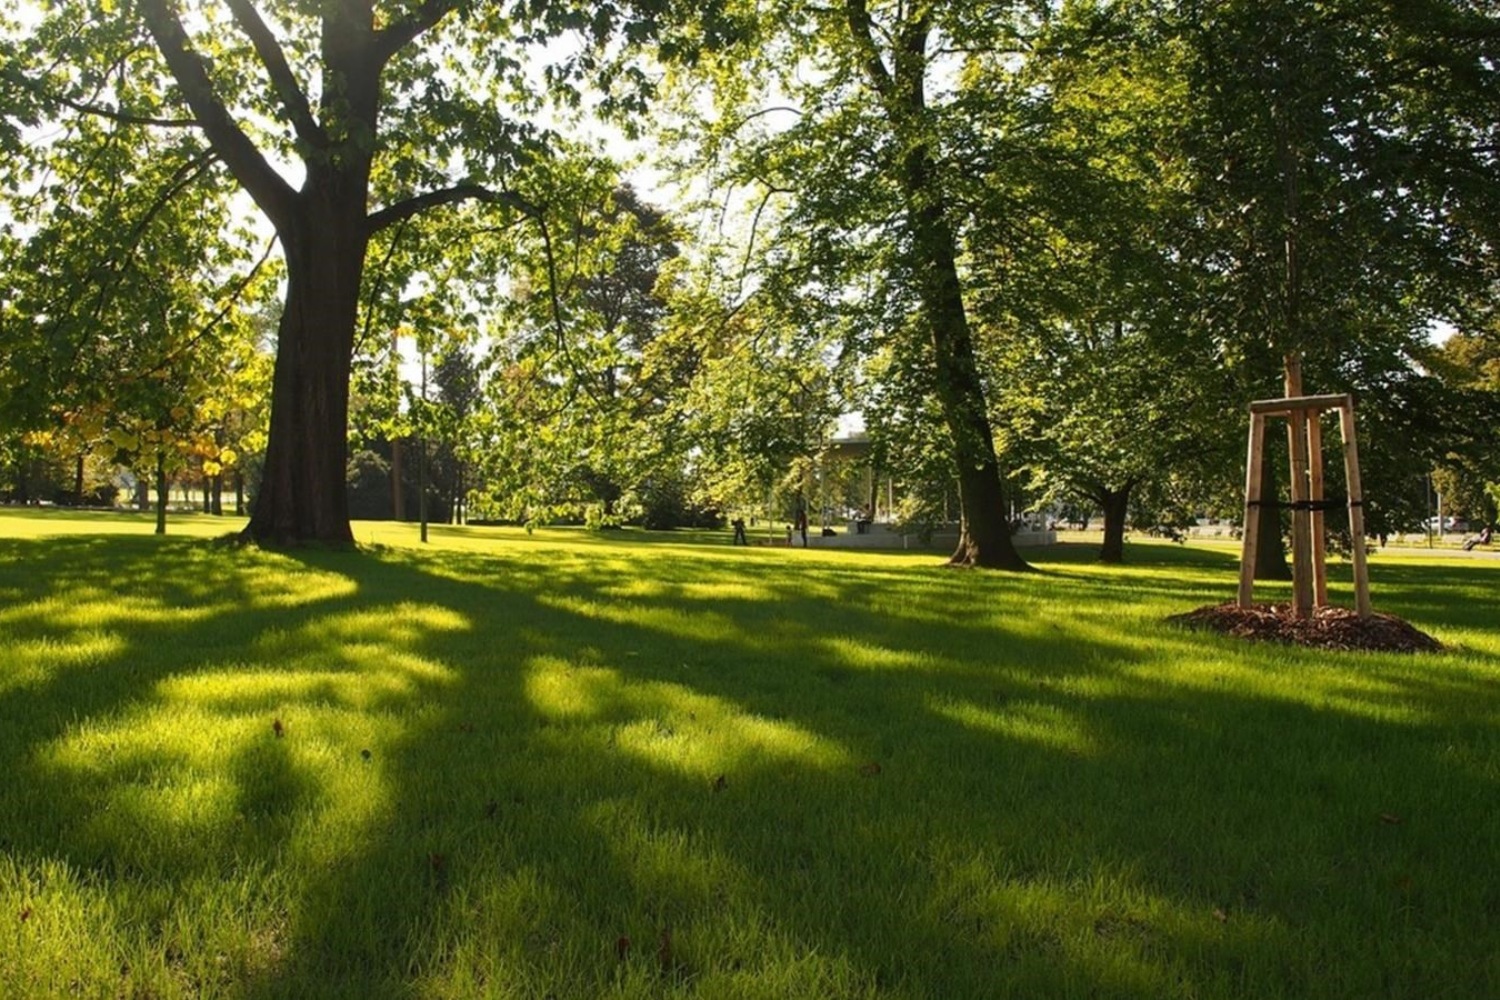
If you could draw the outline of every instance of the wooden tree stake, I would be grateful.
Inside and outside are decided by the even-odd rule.
[[[1313,603],[1315,607],[1325,607],[1329,605],[1327,582],[1325,512],[1316,505],[1325,500],[1325,485],[1321,414],[1310,410],[1307,432],[1309,455],[1309,475],[1310,495],[1315,505],[1310,518],[1311,565],[1313,573]]]
[[[1362,617],[1368,617],[1373,613],[1370,598],[1363,511],[1363,498],[1352,400],[1347,400],[1340,408],[1340,423],[1345,455],[1347,487],[1349,496],[1349,514],[1352,558],[1357,612]]]
[[[1325,410],[1338,409],[1344,450],[1356,609],[1361,618],[1371,615],[1362,492],[1352,398],[1347,395],[1318,396],[1297,396],[1252,402],[1247,459],[1242,558],[1237,604],[1247,609],[1253,602],[1254,569],[1259,542],[1258,507],[1275,499],[1261,497],[1261,475],[1264,458],[1265,420],[1273,416],[1289,418],[1292,474],[1294,576],[1294,615],[1307,618],[1313,606],[1322,607],[1328,605],[1323,512],[1316,508],[1325,500],[1320,417]],[[1297,427],[1300,423],[1302,452],[1299,466]]]
[[[1247,452],[1247,461],[1242,556],[1238,601],[1239,607],[1250,608],[1253,597],[1253,586],[1259,527],[1259,507],[1261,500],[1261,478],[1264,455],[1265,417],[1252,411]]]
[[[1308,408],[1293,408],[1287,415],[1287,427],[1290,461],[1290,495],[1294,505],[1292,514],[1293,590],[1293,613],[1295,618],[1308,618],[1312,613],[1314,588],[1311,570],[1312,556],[1310,511],[1304,506],[1309,499],[1308,462]],[[1294,354],[1285,358],[1284,395],[1290,399],[1303,397],[1300,358]]]

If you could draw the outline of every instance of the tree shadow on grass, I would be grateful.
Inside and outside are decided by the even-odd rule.
[[[57,857],[92,875],[78,891],[161,896],[126,917],[156,922],[161,967],[132,973],[159,992],[269,996],[555,995],[916,996],[1401,995],[1443,985],[1494,986],[1494,932],[1475,931],[1496,900],[1468,871],[1500,846],[1481,821],[1494,783],[1495,731],[1478,667],[1454,680],[1372,659],[1368,685],[1343,680],[1304,697],[1286,675],[1319,670],[1317,659],[1219,648],[1203,663],[1196,638],[1153,626],[1112,581],[1067,580],[1090,615],[1037,621],[1023,611],[1049,584],[943,571],[888,574],[836,564],[681,558],[647,563],[577,552],[546,561],[449,553],[309,554],[296,557],[305,592],[272,604],[239,574],[290,563],[280,556],[225,563],[184,591],[170,580],[185,550],[138,550],[124,560],[108,546],[67,551],[22,589],[41,598],[114,572],[163,581],[143,599],[219,609],[207,616],[116,622],[122,646],[95,661],[0,697],[0,711],[22,726],[0,761],[34,788],[16,802],[53,803],[59,823],[21,829],[7,850],[33,862]],[[224,914],[185,934],[176,918],[191,908]],[[211,883],[241,880],[238,914]],[[87,825],[103,803],[134,822]],[[1151,636],[1108,636],[1111,617]],[[172,721],[205,737],[173,745]],[[51,723],[25,720],[54,705]]]

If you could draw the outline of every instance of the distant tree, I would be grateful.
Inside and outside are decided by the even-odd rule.
[[[952,563],[1012,569],[1027,568],[1009,537],[1005,483],[987,412],[987,388],[980,373],[964,258],[967,247],[955,200],[955,177],[973,150],[962,145],[961,119],[946,82],[961,53],[999,50],[1026,33],[1028,18],[1009,4],[850,2],[833,8],[779,2],[762,6],[754,39],[699,70],[715,86],[716,113],[699,129],[710,145],[705,162],[723,165],[723,181],[749,189],[761,207],[756,216],[775,232],[755,271],[762,282],[778,272],[789,289],[804,283],[822,284],[827,302],[842,302],[869,317],[871,310],[852,301],[872,283],[884,284],[879,305],[911,316],[911,323],[890,314],[866,329],[887,336],[920,336],[929,353],[931,401],[943,424],[949,471],[958,484],[960,535]]]
[[[488,334],[494,345],[488,365],[494,373],[486,387],[489,412],[482,417],[484,487],[512,516],[583,517],[598,525],[617,525],[630,515],[641,485],[682,464],[679,439],[671,431],[678,418],[675,401],[693,377],[697,355],[681,341],[663,337],[669,298],[674,292],[679,233],[661,211],[643,202],[630,187],[621,185],[611,165],[580,157],[570,163],[560,160],[535,174],[554,210],[554,226],[543,240],[539,231],[515,230],[507,234],[499,251],[511,283],[510,296],[488,315]]]
[[[1474,332],[1458,332],[1449,337],[1429,360],[1434,372],[1450,390],[1448,422],[1451,429],[1434,464],[1433,484],[1444,499],[1445,515],[1459,511],[1473,521],[1494,525],[1500,505],[1500,336],[1493,325]]]

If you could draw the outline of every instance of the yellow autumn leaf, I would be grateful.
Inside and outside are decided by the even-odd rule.
[[[103,433],[104,425],[103,416],[97,411],[90,411],[79,415],[74,423],[79,434],[87,440],[97,439]]]
[[[208,476],[216,476],[221,472],[223,467],[218,461],[210,460],[203,461],[203,473]]]

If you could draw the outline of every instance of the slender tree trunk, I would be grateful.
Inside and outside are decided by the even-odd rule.
[[[1127,518],[1129,496],[1134,484],[1128,483],[1120,489],[1113,491],[1101,490],[1093,497],[1101,506],[1103,513],[1103,526],[1104,536],[1099,558],[1102,563],[1118,564],[1123,562],[1124,550],[1124,540]]]
[[[74,496],[73,502],[75,506],[82,506],[84,502],[85,464],[85,452],[80,452],[76,459],[75,471]]]
[[[395,437],[390,441],[391,451],[390,474],[391,482],[393,519],[397,522],[403,522],[405,518],[405,496],[403,476],[403,440],[399,437]],[[399,326],[392,328],[391,355],[395,362],[394,366],[398,383],[398,394],[400,390],[399,365],[400,361]]]
[[[913,182],[907,192],[919,202],[913,213],[923,274],[921,292],[937,369],[937,395],[950,434],[957,473],[961,525],[959,543],[950,561],[954,564],[1021,570],[1030,568],[1014,547],[1006,515],[1007,504],[957,270],[955,240],[936,193],[922,190],[923,178],[930,178],[928,163],[908,171]]]
[[[950,564],[1021,570],[1030,569],[1013,544],[1006,512],[1007,505],[956,262],[956,239],[946,216],[929,151],[924,145],[906,155],[902,180],[909,204],[908,217],[915,238],[915,251],[918,256],[919,291],[937,368],[936,391],[949,434],[956,468],[960,510],[960,538]]]
[[[403,477],[404,449],[402,439],[396,438],[391,441],[391,458],[390,469],[393,509],[393,519],[398,522],[405,521],[405,497]]]
[[[420,540],[424,543],[429,541],[428,508],[428,465],[427,442],[425,437],[420,437],[418,441],[419,445],[419,468],[418,473],[419,487],[418,492],[419,526]]]
[[[451,522],[456,525],[461,525],[465,523],[464,499],[466,494],[464,463],[455,456],[454,461],[454,485],[452,493]]]
[[[24,505],[31,503],[30,486],[30,477],[29,473],[31,461],[29,457],[23,457],[17,460],[17,484],[15,494],[17,501]]]
[[[915,4],[896,30],[884,36],[890,45],[889,62],[883,56],[866,0],[846,0],[844,19],[860,57],[866,82],[880,101],[892,135],[903,150],[895,174],[905,200],[920,301],[934,353],[940,409],[949,432],[959,491],[961,534],[950,564],[1022,570],[1030,568],[1015,549],[1007,520],[1005,496],[957,266],[957,239],[947,217],[946,200],[929,138],[925,89],[931,29],[931,8]]]
[[[366,246],[363,187],[355,199],[340,189],[341,177],[309,178],[303,204],[313,206],[302,214],[295,232],[282,234],[288,272],[287,300],[279,328],[272,392],[271,423],[263,475],[245,534],[256,542],[283,545],[309,542],[342,546],[353,544],[346,497],[347,427],[350,370],[359,291]]]
[[[166,533],[168,494],[168,487],[164,453],[158,450],[156,459],[155,472],[155,477],[157,498],[155,534],[162,535]]]
[[[223,512],[223,474],[216,474],[210,478],[210,490],[211,494],[210,513],[215,516],[222,516]]]
[[[235,501],[235,512],[236,516],[244,516],[245,512],[245,485],[243,471],[236,467],[234,479]]]

